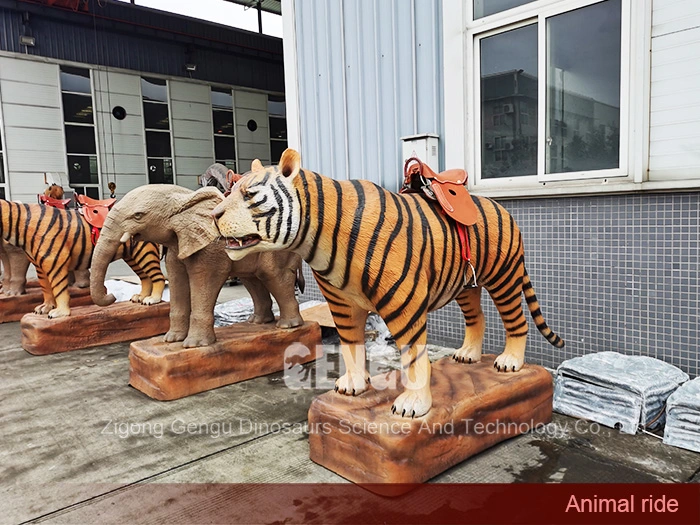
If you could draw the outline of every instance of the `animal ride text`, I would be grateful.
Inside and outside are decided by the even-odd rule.
[[[676,513],[679,509],[679,505],[677,500],[673,498],[668,498],[664,495],[657,497],[651,495],[648,497],[643,497],[632,495],[622,498],[599,498],[596,494],[591,498],[578,498],[572,494],[569,499],[565,512],[590,513],[631,513],[635,512],[650,513]]]

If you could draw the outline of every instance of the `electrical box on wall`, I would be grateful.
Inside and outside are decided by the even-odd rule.
[[[401,137],[402,145],[402,164],[401,168],[403,171],[403,163],[409,158],[414,156],[418,158],[436,172],[440,171],[439,152],[438,144],[439,136],[436,134],[420,134]]]

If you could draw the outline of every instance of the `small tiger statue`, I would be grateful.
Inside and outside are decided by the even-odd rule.
[[[91,240],[91,227],[77,210],[64,210],[37,204],[25,204],[0,200],[0,236],[3,241],[22,249],[35,267],[43,295],[43,304],[35,308],[36,314],[48,314],[49,319],[70,316],[69,273],[89,269],[94,247]],[[166,280],[161,272],[159,246],[148,242],[123,243],[113,260],[124,259],[141,280],[141,292],[132,297],[132,302],[140,302],[146,305],[160,303]]]
[[[444,214],[438,204],[421,193],[394,194],[366,180],[338,181],[301,169],[299,153],[287,148],[278,166],[264,168],[258,160],[253,163],[252,170],[212,212],[231,259],[238,260],[251,253],[274,250],[292,250],[307,261],[329,306],[340,337],[346,372],[336,382],[335,390],[345,395],[357,395],[368,389],[369,377],[365,364],[364,330],[368,311],[376,312],[384,319],[400,350],[404,391],[395,401],[391,410],[406,418],[426,415],[432,404],[430,385],[431,368],[426,347],[427,314],[455,299],[462,310],[466,327],[463,345],[453,355],[461,363],[480,362],[485,324],[480,302],[482,286],[492,297],[506,328],[506,347],[493,366],[500,372],[517,372],[523,365],[528,325],[522,309],[522,293],[539,331],[553,346],[562,347],[565,343],[546,325],[525,267],[522,237],[516,223],[503,207],[488,198],[471,196],[478,210],[476,224],[467,228],[475,275],[462,255],[462,242],[455,223]],[[475,279],[476,287],[467,285]]]

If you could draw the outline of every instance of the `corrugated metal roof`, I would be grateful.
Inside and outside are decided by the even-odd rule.
[[[281,0],[261,0],[260,4],[261,10],[278,15],[281,15]],[[223,0],[225,1],[253,8],[257,7],[258,0]]]
[[[323,0],[295,0],[299,112],[303,166],[339,179],[356,178],[369,179],[389,189],[397,190],[403,166],[400,136],[431,133],[444,137],[442,90],[441,0]]]
[[[278,38],[210,23],[118,2],[90,3],[90,13],[74,12],[68,9],[52,8],[29,2],[0,0],[0,50],[30,54],[83,63],[121,68],[162,75],[189,77],[184,63],[196,63],[197,69],[190,77],[208,81],[274,91],[284,91],[282,41]],[[36,37],[36,46],[27,48],[19,45],[19,37],[22,33]],[[29,12],[29,23],[23,23],[23,12]]]

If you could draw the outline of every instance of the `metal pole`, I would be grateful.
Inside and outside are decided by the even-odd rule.
[[[256,5],[258,13],[258,19],[259,33],[261,34],[263,33],[262,18],[261,0],[257,0],[257,4]]]

